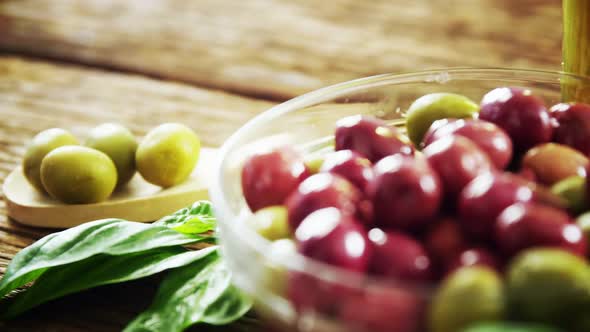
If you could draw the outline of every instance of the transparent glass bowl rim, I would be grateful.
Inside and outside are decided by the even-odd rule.
[[[228,160],[227,156],[235,147],[240,145],[241,138],[255,128],[281,116],[287,113],[292,112],[362,90],[395,84],[412,83],[425,83],[442,84],[454,80],[476,80],[476,81],[517,79],[540,83],[558,84],[564,77],[590,84],[590,77],[586,77],[564,72],[532,69],[500,68],[482,68],[460,67],[419,71],[401,74],[389,73],[360,78],[332,85],[309,92],[281,103],[256,116],[241,127],[226,140],[219,151],[219,158],[215,167],[214,178],[209,192],[219,223],[226,224],[224,228],[239,233],[244,245],[255,251],[259,255],[289,269],[313,274],[322,278],[341,281],[364,280],[368,277],[363,274],[347,271],[297,254],[292,260],[276,262],[276,257],[271,257],[269,248],[272,243],[241,222],[237,222],[241,216],[232,212],[224,191],[226,179],[224,177],[225,164]]]

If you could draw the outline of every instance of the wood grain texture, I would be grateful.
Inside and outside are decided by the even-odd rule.
[[[191,87],[179,84],[70,66],[56,65],[9,56],[0,56],[0,182],[4,180],[8,173],[20,163],[27,143],[38,131],[56,126],[68,129],[81,138],[92,127],[103,122],[116,121],[128,126],[137,136],[141,136],[159,123],[172,121],[187,124],[197,132],[206,146],[217,146],[232,132],[254,115],[270,107],[271,103],[237,96],[227,93]],[[47,305],[41,309],[16,321],[0,325],[0,331],[118,331],[140,310],[149,304],[150,295],[145,295],[141,287],[153,287],[153,283],[140,284],[137,289],[121,293],[118,287],[106,292],[98,291],[69,300]],[[21,249],[50,232],[49,230],[27,227],[8,220],[5,215],[5,205],[3,200],[0,204],[0,275],[3,273],[9,260]]]
[[[368,75],[387,72],[404,72],[436,67],[459,66],[499,66],[556,69],[560,68],[561,0],[456,0],[448,1],[336,0],[325,2],[313,0],[193,0],[0,0],[0,48],[153,75],[246,94],[279,98],[290,97],[328,84]]]

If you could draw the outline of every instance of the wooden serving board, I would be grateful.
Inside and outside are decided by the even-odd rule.
[[[153,221],[202,199],[208,199],[208,189],[213,177],[213,169],[217,156],[217,149],[202,148],[197,166],[188,180],[181,184],[168,188],[162,188],[148,183],[138,174],[124,187],[117,191],[106,201],[93,204],[65,204],[55,200],[45,194],[38,191],[28,183],[20,166],[10,173],[3,184],[3,190],[5,197],[8,216],[23,224],[39,227],[54,228],[66,228],[76,226],[85,222],[107,218],[120,218],[134,221],[145,222]]]

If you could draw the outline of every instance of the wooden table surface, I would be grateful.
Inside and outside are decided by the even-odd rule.
[[[196,130],[206,146],[216,146],[254,115],[283,100],[332,83],[384,72],[403,72],[452,66],[519,67],[558,70],[560,66],[561,30],[561,2],[556,0],[366,0],[245,0],[0,0],[0,183],[21,161],[26,144],[38,131],[52,127],[64,127],[83,137],[89,128],[106,121],[123,122],[139,137],[158,123],[174,121],[185,123]],[[141,280],[130,285],[101,288],[45,305],[14,321],[0,323],[0,331],[118,331],[148,304],[155,284]],[[51,231],[22,226],[7,218],[0,202],[0,275],[15,253]]]

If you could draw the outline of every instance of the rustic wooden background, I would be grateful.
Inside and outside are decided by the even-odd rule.
[[[558,70],[560,66],[561,28],[561,2],[556,0],[335,0],[329,1],[299,0],[0,0],[0,182],[21,160],[26,144],[36,132],[51,127],[64,127],[80,135],[101,122],[116,121],[127,125],[139,136],[163,121],[176,121],[188,124],[199,133],[205,145],[218,146],[233,131],[254,115],[285,99],[328,84],[377,73],[410,71],[451,66],[486,66],[519,67]],[[127,286],[107,287],[66,298],[41,307],[17,320],[0,324],[1,331],[118,331],[147,304],[153,291],[153,283],[137,282]],[[0,202],[0,275],[14,254],[49,231],[20,226],[4,216],[4,204]]]

